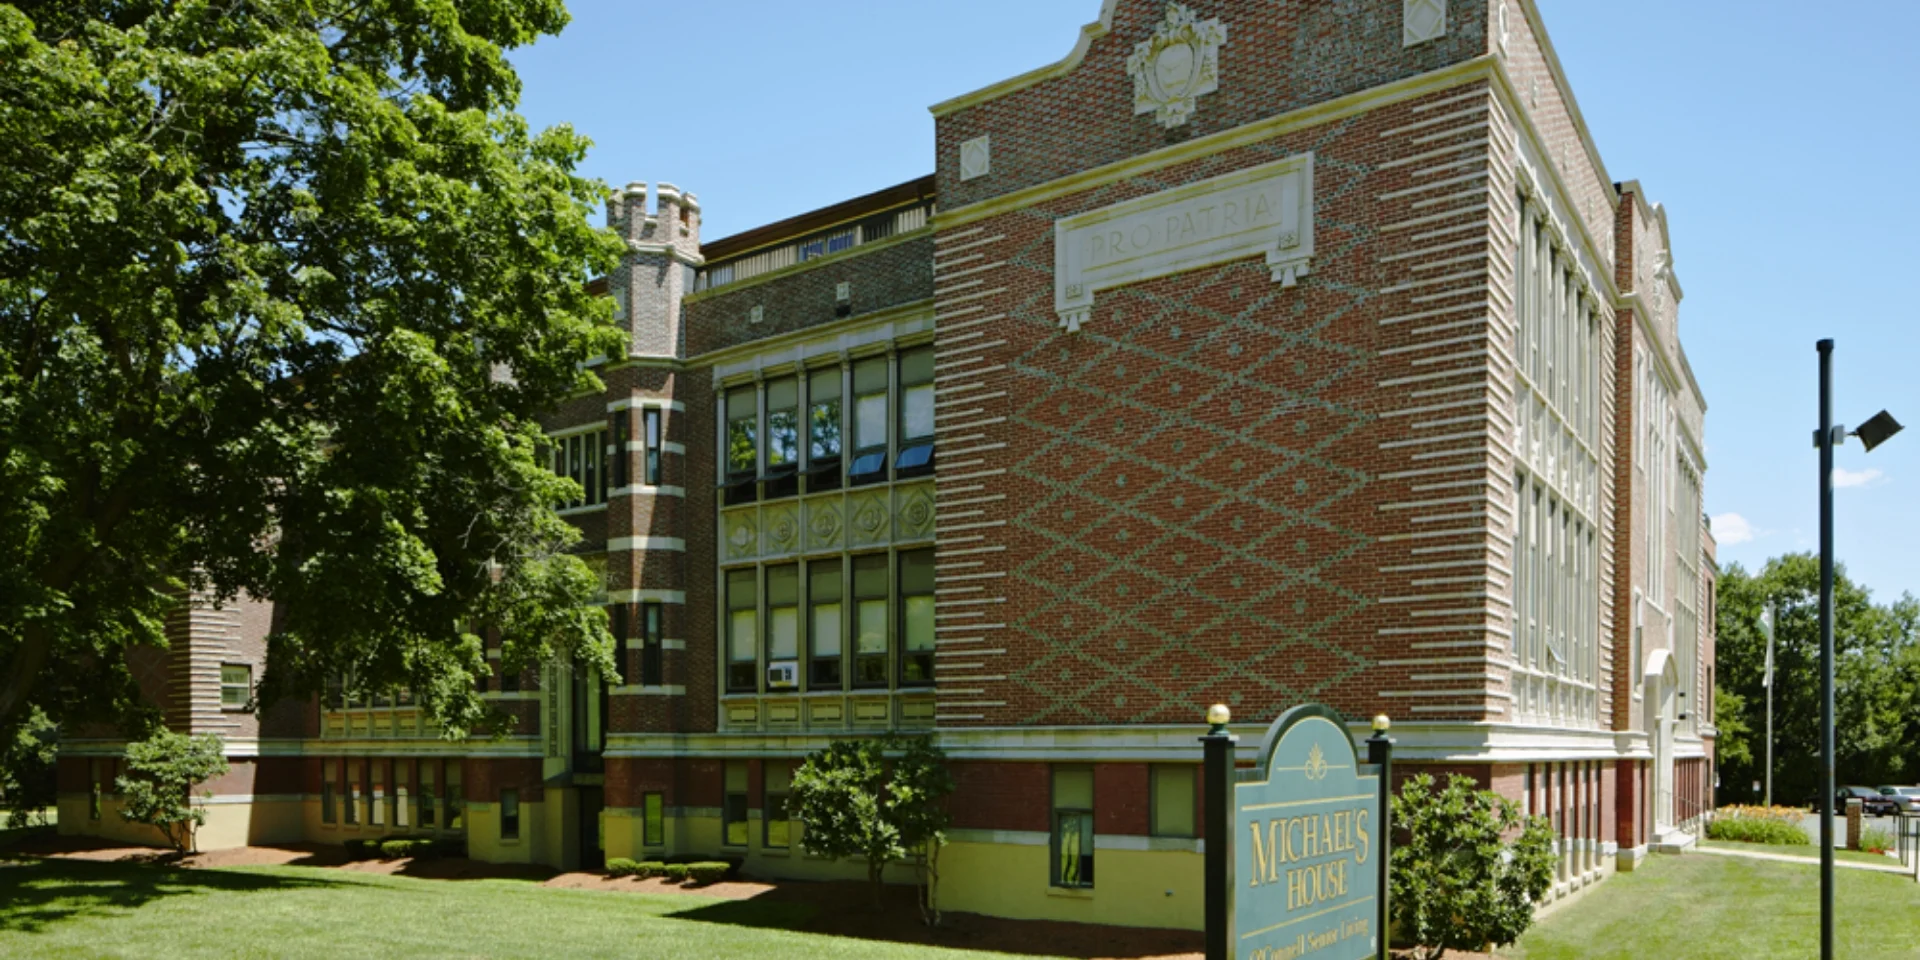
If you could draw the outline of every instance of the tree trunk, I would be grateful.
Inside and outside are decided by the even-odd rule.
[[[882,880],[885,862],[878,859],[870,859],[868,863],[872,903],[873,908],[877,912],[883,909],[883,900],[882,896],[883,886]]]

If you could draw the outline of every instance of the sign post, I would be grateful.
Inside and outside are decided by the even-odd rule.
[[[1361,960],[1388,957],[1388,884],[1391,745],[1385,717],[1376,718],[1367,763],[1360,763],[1343,718],[1327,706],[1309,703],[1287,711],[1270,725],[1253,768],[1237,771],[1232,760],[1236,739],[1226,732],[1228,708],[1218,705],[1208,711],[1210,729],[1204,743],[1206,954],[1208,960]]]

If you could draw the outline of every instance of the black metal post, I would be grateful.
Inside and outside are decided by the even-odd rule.
[[[1234,746],[1238,738],[1225,732],[1224,726],[1216,725],[1200,739],[1204,747],[1203,786],[1204,802],[1205,948],[1207,960],[1231,960],[1232,879],[1233,856],[1231,845],[1233,817]]]
[[[1821,824],[1821,960],[1834,960],[1834,800],[1836,793],[1834,714],[1834,579],[1832,474],[1834,466],[1834,439],[1831,397],[1831,362],[1834,343],[1830,338],[1817,341],[1819,360],[1819,432],[1816,439],[1819,448],[1820,596],[1819,608],[1821,655],[1821,782],[1824,788]]]
[[[1390,943],[1390,861],[1392,850],[1392,768],[1391,759],[1393,742],[1376,720],[1376,734],[1367,740],[1368,750],[1368,763],[1379,766],[1381,810],[1382,821],[1378,831],[1377,860],[1378,882],[1378,913],[1376,923],[1378,939],[1378,957],[1382,960],[1391,960]]]

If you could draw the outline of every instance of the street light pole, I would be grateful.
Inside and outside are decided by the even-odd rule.
[[[1816,437],[1819,450],[1819,515],[1820,571],[1819,630],[1821,649],[1821,777],[1822,793],[1820,830],[1821,852],[1821,960],[1834,960],[1834,800],[1836,793],[1834,714],[1833,567],[1833,519],[1832,478],[1834,455],[1831,394],[1831,362],[1834,343],[1830,338],[1817,341],[1819,361],[1819,432]]]
[[[1766,690],[1766,716],[1764,752],[1765,764],[1765,783],[1764,806],[1772,807],[1773,698],[1774,656],[1775,639],[1777,628],[1777,617],[1770,603],[1762,618],[1766,633],[1767,645],[1763,683]]]

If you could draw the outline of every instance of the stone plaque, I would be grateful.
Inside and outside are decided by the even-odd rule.
[[[1309,270],[1313,249],[1312,153],[1307,153],[1074,215],[1055,222],[1056,307],[1062,327],[1072,333],[1091,316],[1095,292],[1264,253],[1274,281],[1290,287]]]

